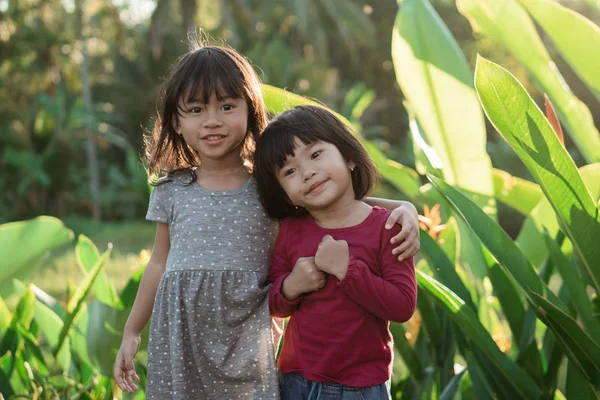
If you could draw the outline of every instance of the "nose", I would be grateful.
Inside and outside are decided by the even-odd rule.
[[[223,125],[222,124],[222,123],[215,113],[208,111],[207,110],[206,115],[206,116],[202,124],[203,128],[217,128]]]
[[[316,173],[314,170],[310,169],[306,169],[303,174],[303,178],[305,182],[307,181],[315,175]]]

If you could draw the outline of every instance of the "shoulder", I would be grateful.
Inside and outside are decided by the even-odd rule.
[[[388,219],[392,212],[386,209],[374,205],[371,217],[371,223],[370,225],[373,232],[380,232],[381,234],[382,240],[387,241],[392,237],[396,235],[401,229],[400,225],[394,224],[392,228],[388,229],[385,228],[385,225]]]

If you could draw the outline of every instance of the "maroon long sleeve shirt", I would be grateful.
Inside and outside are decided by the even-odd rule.
[[[277,317],[291,317],[285,332],[283,346],[277,366],[283,373],[298,372],[307,379],[324,382],[337,382],[348,386],[365,387],[381,384],[391,377],[393,343],[389,328],[389,321],[404,322],[410,318],[415,310],[417,293],[413,258],[399,262],[391,252],[396,245],[389,241],[400,230],[397,225],[389,230],[383,229],[390,212],[374,206],[372,213],[361,223],[352,227],[337,229],[325,229],[318,226],[310,216],[287,219],[282,222],[272,258],[269,280],[272,284],[269,299],[271,314]],[[347,241],[349,245],[350,259],[346,275],[341,282],[334,275],[328,275],[326,286],[317,292],[306,294],[293,301],[286,300],[281,291],[283,281],[291,272],[299,257],[314,257],[320,242],[325,235],[331,235],[334,239]]]

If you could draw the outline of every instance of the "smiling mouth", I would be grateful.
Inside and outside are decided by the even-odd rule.
[[[211,135],[204,138],[203,139],[203,140],[208,141],[214,141],[219,140],[225,138],[225,136],[221,135]]]
[[[326,180],[324,181],[318,182],[312,185],[306,193],[307,195],[311,193],[315,190],[319,189],[325,182],[326,184]]]

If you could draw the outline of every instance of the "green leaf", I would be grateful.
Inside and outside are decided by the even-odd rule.
[[[506,172],[498,169],[493,169],[494,194],[496,199],[525,215],[529,214],[543,198],[543,193],[539,186],[532,182],[513,176]]]
[[[497,298],[501,306],[504,316],[508,323],[513,334],[513,341],[517,344],[522,342],[525,317],[526,312],[521,293],[517,287],[512,276],[495,261],[487,249],[483,251],[488,265],[488,276],[493,286],[493,293]]]
[[[68,314],[64,322],[64,325],[60,333],[57,346],[54,352],[55,357],[64,343],[75,320],[80,310],[84,303],[84,301],[101,269],[106,261],[110,257],[111,248],[109,248],[96,263],[90,272],[85,277],[81,284],[77,287],[76,291],[70,299],[67,308]]]
[[[581,372],[578,367],[569,362],[567,367],[566,392],[566,399],[589,400],[597,400],[600,396],[594,390]]]
[[[431,238],[427,232],[421,230],[421,250],[423,255],[427,260],[429,265],[432,266],[432,271],[437,279],[443,284],[459,296],[474,312],[478,309],[473,302],[469,292],[456,272],[455,267],[450,261],[438,244]]]
[[[12,317],[12,315],[3,299],[0,296],[0,337],[4,336],[9,326],[9,321],[11,321]]]
[[[423,380],[423,373],[424,369],[420,359],[416,352],[413,350],[405,336],[405,331],[403,325],[396,323],[391,323],[389,328],[394,340],[394,346],[400,354],[406,365],[409,369],[414,379],[418,381]]]
[[[0,254],[4,255],[0,259],[0,295],[5,296],[13,291],[12,280],[16,278],[25,278],[40,265],[42,261],[49,251],[73,240],[73,232],[69,229],[57,218],[45,216],[41,216],[31,220],[9,223],[0,225]]]
[[[359,136],[357,137],[365,147],[376,165],[381,175],[392,184],[407,195],[412,201],[416,200],[419,194],[420,183],[418,174],[412,169],[405,167],[394,161],[388,159],[375,145]],[[312,105],[327,108],[321,104],[303,97],[272,86],[262,84],[262,92],[267,108],[270,113],[277,114],[300,105]],[[329,109],[334,114],[348,127],[354,132],[355,128],[352,123],[341,115]]]
[[[486,133],[484,119],[472,83],[472,72],[458,44],[442,20],[427,0],[403,0],[395,21],[392,37],[392,56],[396,73],[396,77],[402,91],[413,107],[418,122],[429,144],[434,147],[441,161],[445,179],[480,196],[480,206],[487,206],[490,213],[495,214],[491,168],[491,162],[486,151]]]
[[[600,75],[598,71],[600,63],[600,28],[591,21],[578,13],[563,6],[556,1],[544,0],[518,0],[521,4],[544,30],[551,39],[561,55],[574,71],[596,96],[600,101]]]
[[[600,324],[595,316],[593,312],[591,301],[588,297],[586,286],[581,279],[579,275],[579,271],[572,266],[569,261],[551,237],[546,233],[545,237],[546,241],[546,245],[549,251],[552,262],[559,271],[563,279],[563,283],[567,286],[571,299],[573,305],[577,311],[589,335],[594,338],[600,338]]]
[[[477,62],[475,82],[478,94],[487,116],[498,131],[514,150],[540,185],[546,197],[552,205],[565,233],[571,241],[582,262],[593,281],[597,291],[600,292],[600,251],[600,217],[596,203],[582,179],[573,161],[556,136],[544,115],[535,104],[521,85],[509,72],[497,65],[479,57]]]
[[[453,377],[448,385],[444,389],[442,393],[439,398],[439,400],[453,400],[455,397],[461,384],[462,378],[466,374],[467,370],[466,369],[461,372]]]
[[[453,321],[462,329],[462,333],[474,343],[478,351],[489,360],[490,364],[498,374],[496,379],[501,382],[513,393],[517,394],[520,398],[527,399],[540,398],[541,390],[529,376],[503,353],[499,349],[489,334],[481,324],[473,311],[458,297],[454,293],[437,281],[417,270],[417,280],[419,285],[436,298],[440,305],[444,307]]]
[[[532,21],[524,9],[514,0],[457,0],[457,6],[459,10],[470,22],[474,30],[490,36],[506,48],[524,65],[540,87],[542,92],[547,93],[550,99],[557,109],[559,116],[568,129],[569,133],[588,162],[600,162],[600,135],[594,124],[590,111],[572,92],[559,72],[543,44]]]
[[[100,255],[96,247],[91,240],[84,235],[80,235],[75,249],[75,254],[77,262],[83,273],[87,273],[92,270],[92,269],[99,259]],[[122,308],[122,305],[117,294],[114,286],[111,281],[108,280],[104,271],[101,270],[93,285],[94,294],[98,300],[110,306],[118,308]]]
[[[546,312],[539,312],[550,328],[552,328],[557,335],[559,342],[563,344],[563,349],[570,361],[579,368],[581,373],[597,388],[600,388],[600,345],[581,329],[575,320],[561,310],[557,308],[541,296],[532,293],[536,303]]]
[[[550,236],[555,237],[559,230],[559,227],[554,210],[545,197],[535,208],[526,220],[517,238],[517,243],[525,255],[534,266],[538,267],[548,257],[548,252],[545,244],[544,233],[545,229],[549,232]],[[581,175],[593,198],[597,199],[600,198],[600,163],[585,166],[579,169]]]
[[[34,316],[35,297],[30,287],[24,294],[20,299],[7,330],[6,334],[2,338],[0,342],[0,356],[2,356],[9,351],[14,354],[16,354],[20,344],[17,325],[20,325],[28,329]]]
[[[542,293],[554,304],[566,311],[566,306],[552,293],[539,277],[530,263],[517,246],[503,229],[465,195],[445,182],[432,176],[427,176],[433,185],[444,195],[456,211],[469,226],[494,257],[510,274],[524,290],[526,297],[529,292]]]

